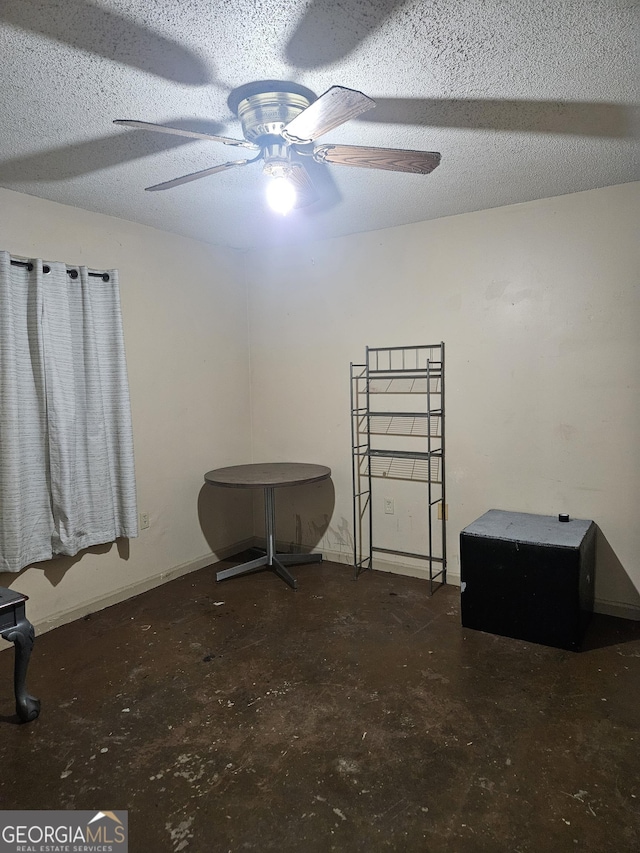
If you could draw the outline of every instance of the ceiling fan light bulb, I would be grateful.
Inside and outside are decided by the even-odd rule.
[[[270,180],[267,185],[266,194],[268,203],[273,211],[285,215],[291,211],[295,204],[296,200],[296,192],[294,187],[290,181],[285,177],[277,177]]]

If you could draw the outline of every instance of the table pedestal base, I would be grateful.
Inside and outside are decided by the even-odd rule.
[[[264,487],[265,507],[266,553],[255,559],[237,566],[222,570],[216,573],[216,580],[221,581],[233,577],[256,571],[265,567],[270,568],[293,589],[297,589],[297,582],[284,566],[318,562],[322,562],[322,554],[278,554],[275,550],[275,500],[273,487]]]

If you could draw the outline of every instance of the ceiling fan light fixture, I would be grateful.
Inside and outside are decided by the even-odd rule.
[[[271,177],[267,183],[266,194],[268,204],[273,211],[282,215],[286,215],[292,210],[295,205],[297,198],[296,190],[289,178],[284,175],[275,177]]]
[[[288,214],[297,202],[297,192],[291,177],[292,168],[289,147],[280,140],[271,139],[263,147],[263,154],[264,162],[263,171],[268,179],[266,194],[268,205],[273,211],[282,215]]]

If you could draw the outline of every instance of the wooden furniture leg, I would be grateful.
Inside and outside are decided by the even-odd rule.
[[[26,611],[25,604],[29,597],[5,588],[0,588],[0,637],[14,644],[15,650],[14,675],[14,688],[17,714],[22,722],[28,722],[37,718],[40,711],[40,701],[29,694],[26,688],[26,676],[35,634],[33,626],[26,617]]]

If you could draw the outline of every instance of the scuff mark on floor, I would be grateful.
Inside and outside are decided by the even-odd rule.
[[[183,820],[174,828],[170,822],[165,822],[165,827],[170,837],[173,847],[174,853],[178,853],[188,847],[190,839],[194,837],[191,829],[194,819],[193,815]]]

